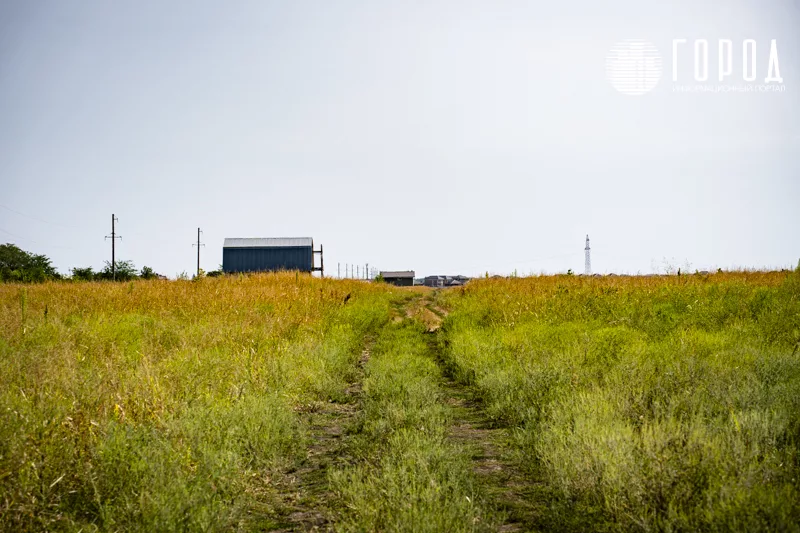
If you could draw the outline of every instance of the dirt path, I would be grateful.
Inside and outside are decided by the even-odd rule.
[[[442,344],[440,325],[448,312],[436,305],[432,296],[428,295],[422,303],[429,313],[426,324],[430,349],[442,369],[445,380],[442,386],[447,405],[451,408],[452,421],[450,432],[451,439],[470,452],[475,475],[486,496],[493,505],[507,517],[499,532],[535,531],[537,510],[532,502],[536,501],[535,488],[504,450],[503,442],[508,438],[507,430],[493,427],[489,418],[469,388],[457,382],[448,371]]]
[[[491,506],[505,515],[505,522],[498,530],[505,532],[530,531],[535,530],[537,511],[531,502],[537,501],[534,492],[535,488],[514,463],[504,452],[504,442],[508,437],[507,430],[492,427],[480,402],[476,401],[471,390],[453,379],[448,370],[442,345],[442,324],[447,312],[436,304],[434,295],[429,294],[396,303],[392,311],[393,321],[414,320],[423,324],[431,355],[442,369],[444,378],[441,387],[447,405],[451,411],[450,439],[469,454],[478,485]],[[332,531],[334,511],[330,504],[336,500],[329,487],[328,472],[351,462],[347,454],[348,428],[353,426],[360,407],[363,368],[370,356],[370,348],[375,339],[367,339],[360,360],[358,377],[347,390],[348,401],[341,403],[317,403],[304,409],[301,413],[312,433],[306,457],[297,469],[286,473],[279,482],[282,505],[278,512],[277,520],[281,525],[280,532]]]
[[[493,428],[479,404],[472,400],[468,391],[454,382],[448,381],[443,388],[447,396],[448,405],[452,408],[453,422],[450,431],[451,438],[466,449],[471,451],[474,472],[487,497],[494,507],[506,515],[506,522],[499,530],[505,532],[530,531],[535,529],[537,511],[533,503],[535,499],[535,491],[526,477],[503,451],[503,442],[507,437],[506,430]]]
[[[286,472],[278,482],[282,496],[282,505],[278,512],[278,521],[282,527],[276,532],[314,532],[333,531],[332,516],[330,503],[335,499],[328,482],[328,471],[347,461],[346,449],[347,429],[352,426],[359,409],[364,366],[369,359],[373,339],[367,339],[359,361],[358,377],[346,390],[348,401],[340,403],[318,402],[304,408],[301,413],[311,432],[311,443],[308,448],[306,457],[297,470]]]

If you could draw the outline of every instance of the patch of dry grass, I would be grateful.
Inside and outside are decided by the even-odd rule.
[[[390,289],[358,282],[323,280],[291,273],[181,281],[138,281],[130,283],[54,283],[0,286],[0,527],[7,530],[99,529],[106,530],[212,530],[254,526],[268,519],[273,492],[268,472],[294,461],[305,449],[305,431],[294,410],[295,406],[340,398],[356,365],[363,335],[388,319]]]

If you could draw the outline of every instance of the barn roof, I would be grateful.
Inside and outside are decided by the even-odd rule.
[[[276,248],[299,247],[312,247],[312,238],[308,237],[301,237],[297,238],[225,238],[223,248]]]
[[[380,273],[383,278],[414,278],[414,271],[381,271]]]

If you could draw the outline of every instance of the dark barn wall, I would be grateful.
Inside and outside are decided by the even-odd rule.
[[[312,247],[278,247],[246,248],[234,247],[232,248],[223,248],[223,271],[227,273],[288,270],[297,270],[311,273],[313,264]]]
[[[400,278],[394,278],[388,277],[390,278],[384,278],[384,282],[398,286],[413,286],[413,278],[408,277]]]

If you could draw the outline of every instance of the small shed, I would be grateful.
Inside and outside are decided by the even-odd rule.
[[[230,273],[293,270],[304,272],[314,272],[313,245],[313,239],[309,237],[300,238],[226,238],[223,247],[223,272]]]
[[[414,271],[381,271],[380,274],[385,282],[398,286],[413,286],[415,273]]]

